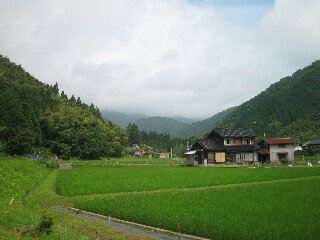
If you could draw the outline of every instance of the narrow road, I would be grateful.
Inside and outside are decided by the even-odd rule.
[[[59,205],[60,206],[55,206],[51,208],[57,211],[67,213],[79,218],[89,221],[97,222],[105,224],[111,227],[116,229],[121,230],[127,233],[132,234],[142,235],[150,237],[154,239],[165,240],[174,240],[201,239],[201,238],[194,237],[194,238],[190,236],[190,238],[179,235],[177,232],[175,236],[174,236],[168,233],[158,232],[154,231],[150,231],[127,225],[127,224],[115,222],[111,220],[101,218],[97,216],[80,211],[79,212],[73,211],[69,209]]]

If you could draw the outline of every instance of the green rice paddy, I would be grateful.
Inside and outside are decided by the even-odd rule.
[[[77,208],[148,225],[212,239],[317,239],[320,234],[320,209],[318,205],[320,201],[320,168],[263,168],[259,169],[241,168],[221,168],[153,167],[114,167],[112,168],[84,168],[60,171],[57,182],[57,189],[60,194],[66,196]]]

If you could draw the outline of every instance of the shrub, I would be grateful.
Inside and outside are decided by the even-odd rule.
[[[52,229],[53,221],[52,217],[47,217],[49,216],[45,215],[41,218],[40,222],[36,228],[36,232],[43,234],[48,234],[52,232]]]
[[[34,225],[27,226],[22,228],[16,229],[20,234],[26,235],[30,236],[35,237],[42,234],[50,234],[52,231],[53,220],[52,217],[48,217],[47,215],[43,215],[40,220],[39,224],[35,227]]]

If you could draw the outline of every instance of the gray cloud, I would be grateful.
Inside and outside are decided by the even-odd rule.
[[[250,4],[251,0],[240,4],[221,5],[206,1],[202,4],[181,0],[152,1],[148,0],[86,1],[34,1],[4,0],[0,9],[0,54],[8,56],[11,60],[23,66],[29,72],[41,81],[51,84],[58,82],[60,88],[69,95],[73,94],[89,104],[92,102],[100,108],[125,112],[137,112],[161,116],[183,115],[189,117],[209,117],[229,107],[243,103],[259,93],[271,84],[318,59],[320,52],[320,16],[320,2],[316,0],[303,1],[299,0],[276,0],[274,4]]]

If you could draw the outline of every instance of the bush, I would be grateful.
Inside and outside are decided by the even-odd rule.
[[[27,235],[34,237],[35,237],[41,234],[50,234],[52,231],[53,220],[52,217],[49,217],[45,215],[43,215],[40,220],[39,224],[35,227],[32,225],[18,229],[15,229],[22,234]]]
[[[52,232],[52,229],[53,221],[52,217],[49,217],[45,215],[41,218],[40,222],[36,228],[36,231],[41,234],[48,234]]]

